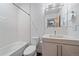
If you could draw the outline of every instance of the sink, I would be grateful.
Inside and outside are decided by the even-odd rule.
[[[62,38],[64,36],[60,35],[55,35],[49,34],[49,37],[55,37]]]
[[[64,35],[56,35],[50,34],[46,34],[42,37],[54,38],[64,38]]]

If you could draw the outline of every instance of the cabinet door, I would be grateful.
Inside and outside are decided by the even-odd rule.
[[[57,56],[57,44],[45,42],[43,42],[42,45],[42,50],[43,56]]]
[[[79,56],[79,46],[66,45],[62,45],[62,55],[65,56]]]

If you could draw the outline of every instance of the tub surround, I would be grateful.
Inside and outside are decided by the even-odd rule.
[[[72,55],[70,56],[74,55],[73,56],[77,55],[75,56],[79,55],[79,50],[78,52],[79,48],[79,38],[75,36],[63,35],[57,35],[49,34],[45,34],[42,38],[43,43],[42,44],[42,51],[43,55],[47,56],[45,55],[50,56],[64,56],[62,55],[67,56]]]

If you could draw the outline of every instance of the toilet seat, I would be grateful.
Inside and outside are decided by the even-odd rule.
[[[27,47],[24,51],[23,55],[26,56],[31,56],[35,55],[36,51],[36,45],[31,45]]]

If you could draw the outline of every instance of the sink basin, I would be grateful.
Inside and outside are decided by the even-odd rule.
[[[49,37],[55,37],[62,38],[64,36],[60,35],[55,35],[49,34]]]
[[[42,37],[44,37],[53,38],[51,37],[56,38],[64,38],[64,35],[56,35],[50,34],[46,34]]]

